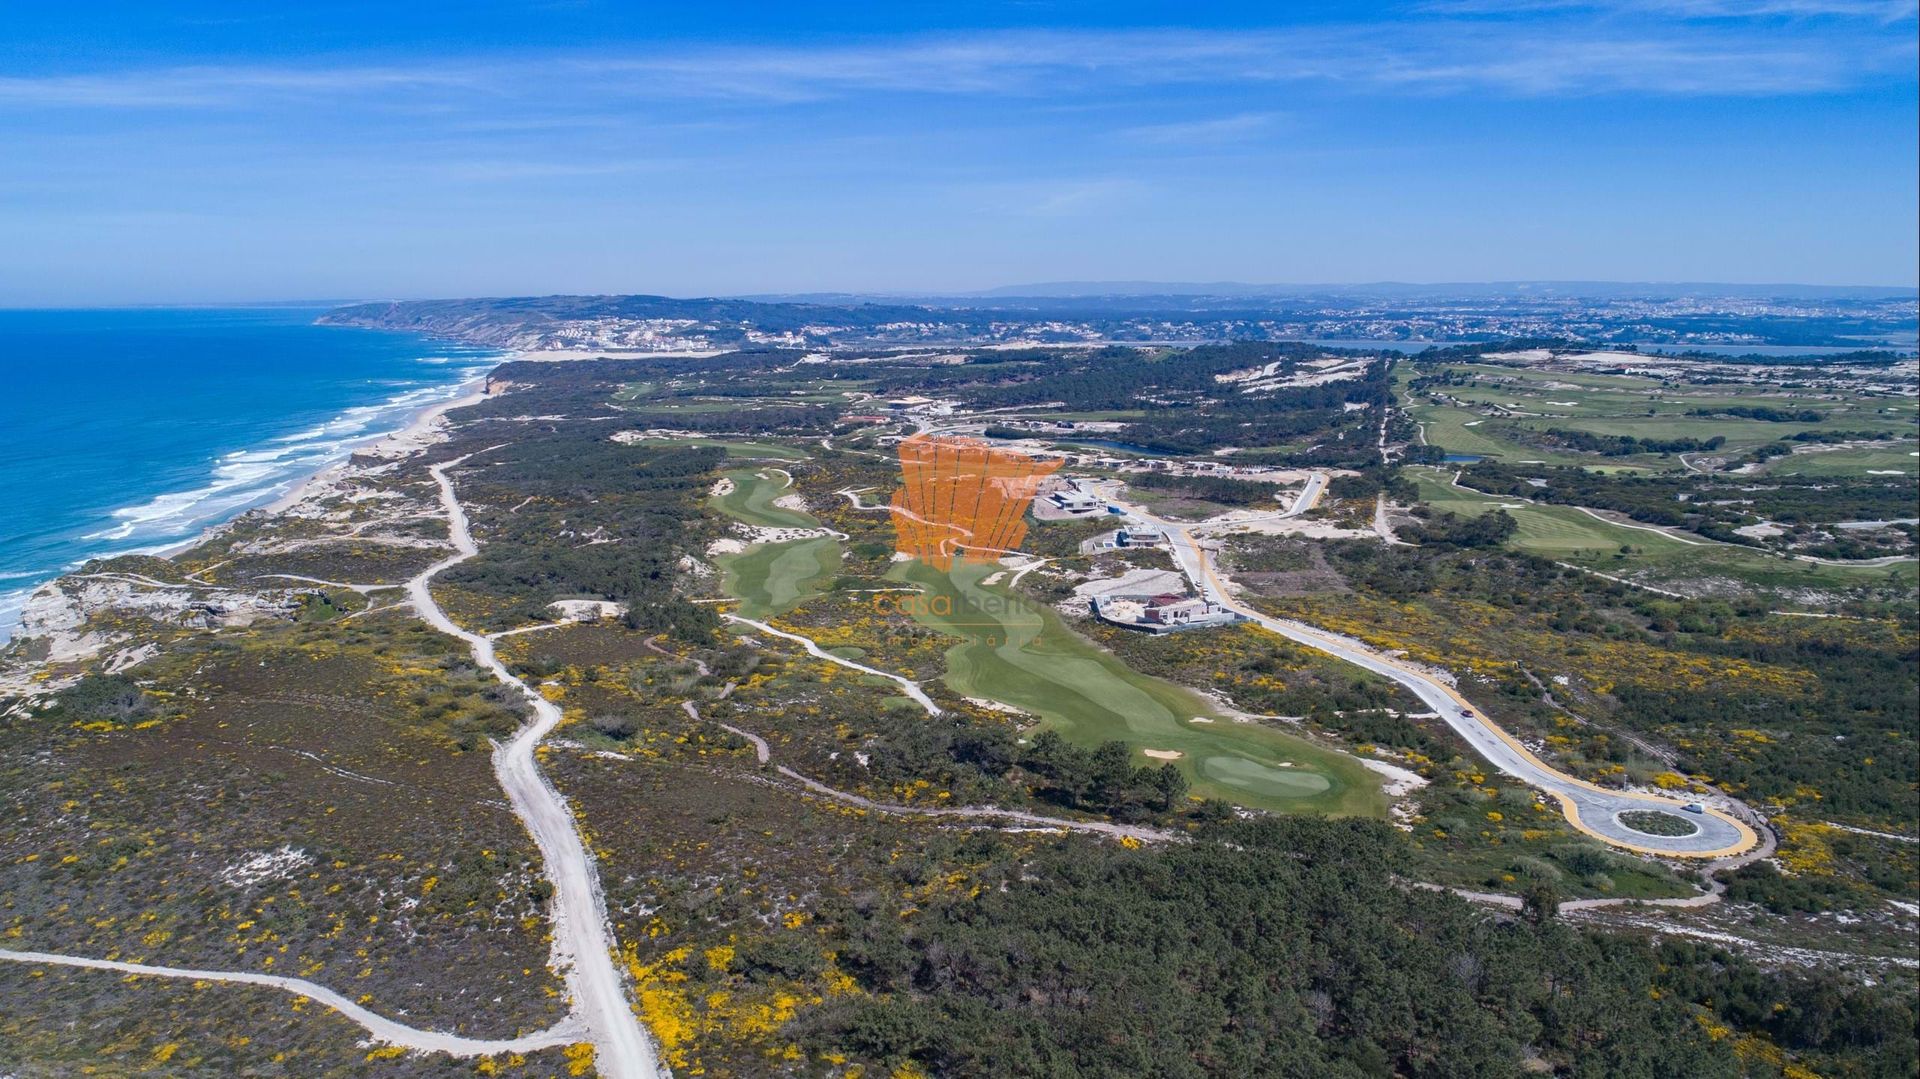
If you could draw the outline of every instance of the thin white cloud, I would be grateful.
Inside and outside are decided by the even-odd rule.
[[[218,108],[291,99],[327,99],[384,94],[416,94],[426,91],[475,92],[488,84],[478,73],[443,67],[314,67],[198,66],[102,74],[77,74],[40,76],[0,76],[0,104],[112,108]]]
[[[509,111],[513,105],[615,108],[634,103],[697,100],[762,104],[801,104],[874,94],[1065,99],[1141,87],[1319,85],[1360,93],[1480,93],[1510,96],[1627,95],[1780,95],[1840,90],[1884,79],[1911,81],[1916,44],[1907,29],[1866,23],[1811,32],[1799,28],[1678,21],[1623,27],[1607,17],[1540,20],[1426,19],[1363,27],[1318,27],[1257,31],[1158,31],[1003,32],[806,47],[713,48],[667,53],[557,53],[475,58],[414,66],[200,67],[0,78],[0,108],[251,109],[303,102],[348,103],[396,111]],[[1842,4],[1843,0],[1649,0],[1676,7]]]
[[[1230,116],[1179,122],[1135,126],[1121,130],[1120,135],[1129,140],[1155,146],[1217,146],[1252,141],[1271,132],[1280,118],[1280,114],[1269,112],[1247,112]]]
[[[1428,0],[1419,10],[1448,14],[1511,14],[1580,11],[1655,15],[1690,19],[1843,18],[1889,23],[1913,19],[1920,10],[1915,0]]]
[[[478,159],[418,163],[407,166],[407,170],[417,174],[470,183],[499,183],[652,174],[670,171],[681,166],[679,162],[667,159],[568,161],[562,160],[497,160]]]
[[[1755,40],[1702,42],[1683,39],[1629,38],[1574,39],[1543,35],[1506,39],[1503,48],[1486,47],[1467,54],[1379,52],[1368,58],[1367,80],[1376,87],[1398,87],[1427,94],[1476,89],[1524,97],[1587,96],[1609,94],[1637,94],[1671,96],[1773,96],[1837,91],[1861,84],[1868,71],[1888,69],[1912,56],[1912,48],[1886,47],[1849,56]]]
[[[990,182],[953,189],[960,201],[988,214],[1042,218],[1064,218],[1110,214],[1130,203],[1136,202],[1148,192],[1148,186],[1132,178],[1096,177],[1014,182]]]
[[[1624,93],[1746,95],[1834,90],[1904,66],[1915,50],[1908,36],[1772,34],[1728,29],[1672,27],[1657,33],[1566,23],[1537,27],[1450,21],[1385,27],[1341,27],[1249,32],[1135,32],[990,34],[960,40],[796,49],[725,50],[666,58],[639,57],[597,62],[596,70],[636,93],[804,102],[864,92],[1060,96],[1100,86],[1321,83],[1362,91],[1485,92],[1513,95]]]

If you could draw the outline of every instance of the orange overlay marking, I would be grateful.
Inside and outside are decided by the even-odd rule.
[[[1017,549],[1026,534],[1025,513],[1045,477],[1061,467],[1063,460],[1037,458],[992,446],[977,438],[919,435],[905,439],[897,446],[903,479],[891,502],[898,552],[944,570],[950,570],[956,558],[989,563],[1003,553]]]

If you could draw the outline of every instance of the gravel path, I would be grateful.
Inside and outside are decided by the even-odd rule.
[[[889,814],[972,820],[1005,820],[1027,825],[1150,842],[1168,841],[1185,837],[1170,830],[1105,822],[1068,819],[988,806],[931,807],[878,802],[853,793],[835,789],[785,766],[773,765],[776,772],[801,784],[813,793],[876,812]],[[738,727],[716,722],[717,726],[748,741],[754,748],[757,762],[770,765],[770,747],[764,738]],[[682,701],[682,708],[696,721],[702,719],[693,701]]]
[[[266,986],[309,998],[329,1007],[367,1030],[373,1041],[421,1052],[441,1052],[460,1057],[520,1053],[567,1044],[580,1040],[584,1030],[574,1018],[540,1032],[511,1039],[477,1039],[410,1027],[373,1013],[331,989],[304,979],[243,971],[209,971],[76,957],[42,952],[0,949],[0,960],[40,965],[52,965],[118,972],[123,974]]]
[[[554,888],[549,907],[553,939],[552,965],[565,975],[577,1018],[596,1049],[595,1065],[600,1075],[618,1079],[656,1079],[661,1073],[652,1044],[629,1004],[624,981],[614,963],[613,933],[609,925],[595,865],[577,831],[570,807],[540,770],[533,750],[561,722],[562,711],[510,672],[497,657],[491,640],[457,626],[432,597],[429,586],[433,576],[478,554],[467,516],[445,471],[467,459],[462,457],[430,467],[448,517],[455,554],[440,560],[407,583],[407,594],[419,615],[438,630],[466,642],[476,663],[525,699],[536,715],[509,743],[496,746],[492,759],[497,777],[542,854],[545,875]]]
[[[750,626],[768,634],[800,644],[812,655],[820,659],[892,681],[899,685],[905,694],[916,702],[931,716],[941,715],[941,710],[920,687],[918,683],[897,674],[884,671],[831,654],[807,637],[775,628],[766,623],[731,614],[721,615],[729,621]]]

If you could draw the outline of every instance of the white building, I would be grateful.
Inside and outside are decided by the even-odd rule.
[[[1143,598],[1114,595],[1094,598],[1093,611],[1099,617],[1113,624],[1158,634],[1186,628],[1227,625],[1239,620],[1235,613],[1202,597],[1170,592]]]
[[[1050,502],[1065,512],[1074,513],[1094,512],[1102,506],[1101,500],[1072,487],[1068,487],[1051,493],[1047,496]]]
[[[1221,611],[1203,598],[1175,593],[1167,593],[1152,597],[1145,602],[1142,621],[1155,625],[1172,626],[1189,624]]]

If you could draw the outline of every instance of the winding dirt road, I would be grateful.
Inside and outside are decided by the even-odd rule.
[[[577,832],[570,807],[539,769],[533,750],[562,721],[562,711],[513,674],[498,660],[491,640],[456,626],[430,593],[431,578],[479,553],[447,469],[464,462],[472,454],[429,467],[449,520],[449,538],[456,551],[407,582],[407,595],[420,616],[437,630],[465,641],[476,663],[524,697],[536,715],[509,743],[496,745],[493,760],[496,776],[541,852],[545,874],[553,888],[550,906],[553,941],[551,964],[565,975],[577,1018],[596,1051],[595,1065],[600,1075],[622,1079],[658,1079],[661,1073],[652,1043],[629,1005],[624,982],[613,960],[613,940],[594,862]]]
[[[884,671],[831,654],[807,637],[778,629],[764,622],[726,613],[721,616],[728,621],[749,626],[771,635],[800,644],[814,657],[871,675],[887,679],[899,685],[904,693],[918,704],[931,716],[938,716],[942,711],[921,688],[919,684],[900,675]]]
[[[620,1079],[659,1079],[662,1074],[650,1041],[628,1003],[624,983],[613,963],[613,940],[594,864],[576,831],[570,808],[538,768],[533,749],[562,719],[561,711],[508,671],[497,658],[490,640],[457,627],[433,598],[429,588],[433,576],[478,554],[468,520],[445,470],[464,462],[471,454],[428,468],[439,488],[455,553],[433,564],[404,585],[411,604],[428,624],[467,643],[476,662],[525,698],[536,715],[507,745],[496,745],[493,762],[497,778],[541,852],[545,875],[553,887],[550,908],[553,941],[550,965],[564,974],[573,1003],[570,1017],[541,1032],[509,1039],[479,1039],[411,1027],[374,1013],[325,986],[304,979],[249,971],[215,971],[152,965],[34,951],[0,950],[0,961],[73,967],[134,975],[265,986],[313,999],[363,1027],[374,1041],[411,1050],[468,1057],[527,1052],[586,1040],[594,1044],[597,1073]]]
[[[1175,841],[1187,838],[1178,832],[1145,826],[1062,818],[990,806],[919,806],[879,802],[854,793],[833,788],[783,765],[772,764],[770,747],[764,738],[744,729],[716,721],[715,725],[747,741],[753,746],[758,763],[772,767],[775,772],[799,783],[812,793],[876,812],[892,815],[991,821],[1008,821],[1016,824],[1068,832],[1079,832],[1147,842]],[[682,701],[681,707],[695,722],[703,719],[694,701]]]
[[[568,1044],[580,1040],[583,1030],[574,1017],[541,1032],[512,1039],[478,1039],[408,1027],[372,1012],[327,987],[304,979],[244,971],[209,971],[86,958],[31,951],[0,950],[0,961],[85,968],[133,975],[264,986],[307,997],[334,1010],[365,1029],[373,1041],[421,1052],[439,1052],[460,1057],[521,1053]]]

